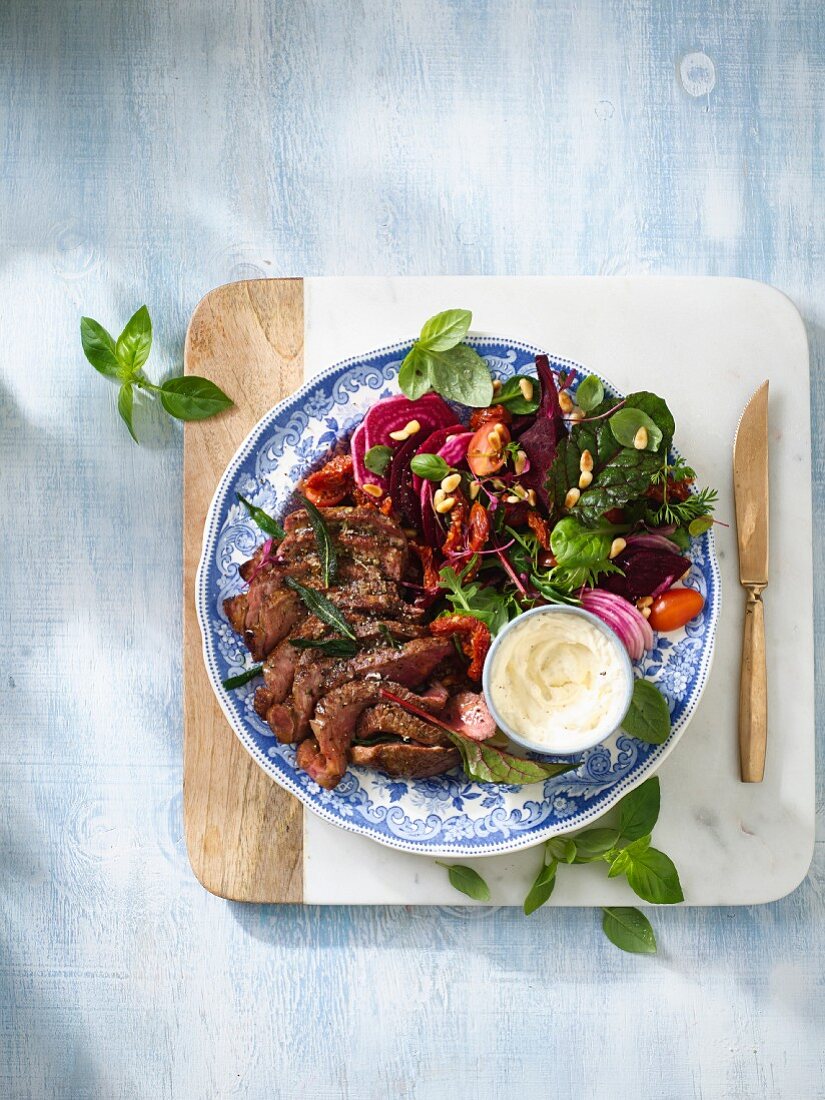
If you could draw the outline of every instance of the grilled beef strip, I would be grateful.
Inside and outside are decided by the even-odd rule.
[[[351,746],[348,755],[350,763],[381,771],[391,777],[402,778],[425,778],[445,773],[461,763],[461,754],[457,748],[438,745],[407,744],[398,742],[364,746]]]
[[[356,729],[356,738],[365,740],[380,734],[390,734],[424,745],[452,746],[452,742],[444,730],[391,702],[385,701],[365,710],[358,721]]]

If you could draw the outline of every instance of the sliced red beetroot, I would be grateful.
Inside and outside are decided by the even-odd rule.
[[[416,435],[402,443],[394,455],[389,470],[389,493],[395,509],[407,525],[416,529],[420,527],[421,513],[419,497],[413,486],[413,475],[409,464],[417,449],[418,445]]]
[[[464,431],[459,434],[451,435],[439,449],[437,453],[451,466],[458,467],[466,458],[467,452],[474,433],[470,431]]]
[[[546,508],[548,500],[544,484],[549,468],[553,461],[559,441],[566,433],[566,428],[559,404],[558,393],[548,357],[539,354],[536,358],[537,371],[541,386],[541,402],[533,425],[519,436],[519,443],[529,459],[530,466],[521,478],[521,483],[526,489],[533,488]]]
[[[412,421],[417,421],[420,426],[416,435],[423,440],[437,429],[455,423],[455,413],[443,399],[433,392],[413,401],[402,395],[383,398],[370,408],[351,439],[356,484],[372,483],[379,485],[385,491],[389,490],[390,480],[388,475],[380,476],[367,469],[364,463],[365,454],[374,446],[387,446],[394,450],[399,449],[404,440],[391,439],[391,434],[402,430]]]
[[[472,740],[480,742],[491,738],[496,732],[496,725],[482,694],[466,691],[457,694],[451,698],[445,713],[445,719],[456,730]]]
[[[668,550],[643,546],[639,548],[630,545],[613,560],[625,575],[611,574],[599,579],[600,587],[633,601],[646,596],[656,597],[668,589],[684,574],[691,564],[687,558]]]
[[[454,422],[446,427],[440,428],[428,435],[419,445],[415,454],[438,454],[440,449],[451,436],[464,433],[466,429],[464,425],[456,422],[454,417]],[[417,493],[421,491],[422,479],[413,473],[413,485]]]

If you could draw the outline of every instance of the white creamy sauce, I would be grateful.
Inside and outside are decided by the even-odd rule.
[[[599,629],[587,620],[573,615],[548,613],[529,616],[510,630],[502,639],[494,657],[490,680],[490,691],[494,707],[511,728],[529,741],[563,753],[565,745],[575,746],[595,730],[603,728],[606,737],[623,719],[626,685],[625,670],[616,649]]]

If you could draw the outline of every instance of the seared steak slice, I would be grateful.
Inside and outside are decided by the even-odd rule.
[[[324,520],[342,558],[369,564],[373,571],[397,582],[402,578],[407,563],[408,549],[407,538],[395,521],[372,509],[335,507],[323,509]],[[317,558],[315,537],[305,511],[299,509],[287,516],[284,524],[287,535],[278,549],[277,558],[289,567],[302,563],[308,558]]]
[[[314,736],[300,744],[297,755],[298,764],[322,787],[333,789],[344,775],[347,765],[347,755],[358,719],[366,708],[382,701],[381,691],[384,686],[403,699],[421,705],[420,697],[410,692],[401,684],[376,680],[353,680],[324,695],[317,705],[311,725]]]
[[[359,719],[356,729],[358,739],[368,739],[382,733],[391,734],[425,745],[436,745],[451,746],[452,742],[444,730],[391,702],[383,702],[364,711]]]
[[[237,633],[241,634],[244,632],[248,606],[248,597],[246,592],[224,600],[224,610],[233,629]]]
[[[460,764],[461,755],[457,747],[429,746],[418,744],[386,743],[372,746],[352,746],[349,752],[349,759],[351,763],[378,770],[392,777],[403,778],[424,778],[441,774]]]
[[[271,705],[267,713],[267,721],[281,743],[294,743],[302,740],[309,733],[309,721],[325,687],[325,678],[336,663],[335,658],[321,656],[311,650],[303,650],[300,654],[295,670],[290,701]]]
[[[249,605],[243,638],[245,643],[256,660],[262,660],[273,650],[276,645],[288,635],[292,628],[306,617],[307,612],[299,597],[289,589],[281,588],[273,590],[256,607],[254,612],[252,597],[256,582],[253,583],[249,593]]]

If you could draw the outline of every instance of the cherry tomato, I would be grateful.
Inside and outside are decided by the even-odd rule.
[[[503,466],[506,459],[505,448],[510,441],[510,431],[504,423],[496,421],[481,426],[475,433],[470,442],[467,454],[467,460],[471,470],[478,477],[484,477],[493,474]]]
[[[675,630],[683,626],[698,615],[704,607],[704,599],[700,593],[691,588],[674,588],[657,597],[652,606],[649,621],[651,627],[658,632],[667,632]]]

